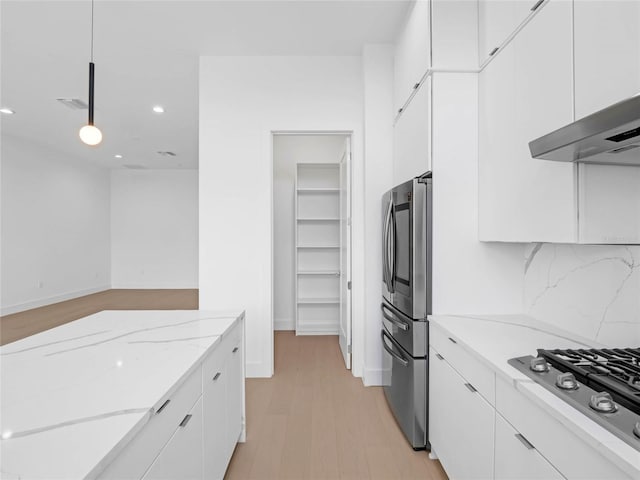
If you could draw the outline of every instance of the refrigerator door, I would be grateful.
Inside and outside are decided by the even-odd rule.
[[[382,281],[382,295],[388,302],[392,302],[393,298],[392,293],[392,271],[391,261],[393,254],[392,249],[392,220],[393,209],[392,198],[392,190],[383,195],[382,200]]]
[[[384,350],[384,367],[388,369],[383,373],[384,391],[388,403],[399,425],[412,447],[417,450],[426,448],[428,427],[427,422],[427,401],[428,369],[427,358],[413,358],[396,343],[383,328],[381,334],[381,339]]]
[[[383,299],[381,306],[382,322],[385,329],[402,348],[414,357],[423,357],[428,355],[428,321],[416,321],[405,315]]]

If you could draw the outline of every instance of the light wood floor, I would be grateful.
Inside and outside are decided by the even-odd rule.
[[[406,441],[392,416],[380,387],[364,387],[360,379],[354,377],[345,368],[335,336],[297,336],[292,332],[275,332],[275,376],[270,379],[247,379],[247,442],[237,446],[225,479],[323,479],[406,479],[439,480],[447,478],[439,462],[430,460],[426,452],[415,452]]]
[[[0,346],[103,310],[151,310],[198,309],[198,289],[162,289],[158,290],[112,289],[101,292],[50,305],[0,317]]]

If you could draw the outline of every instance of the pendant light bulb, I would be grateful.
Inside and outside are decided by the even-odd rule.
[[[93,125],[85,125],[80,129],[79,134],[81,140],[86,144],[92,146],[98,145],[102,140],[102,134],[99,128]]]

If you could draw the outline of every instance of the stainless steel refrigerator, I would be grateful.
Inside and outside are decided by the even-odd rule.
[[[416,449],[430,448],[428,438],[428,328],[427,315],[431,313],[432,231],[432,176],[430,171],[387,191],[382,198],[382,264],[383,275],[381,308],[382,314],[381,340],[383,348],[383,382],[386,399],[398,423],[412,447]]]

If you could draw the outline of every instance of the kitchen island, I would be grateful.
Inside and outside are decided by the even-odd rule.
[[[222,478],[237,440],[244,441],[245,431],[244,396],[244,311],[104,311],[7,345],[0,348],[1,396],[0,424],[1,440],[0,474],[2,478],[170,478]]]

